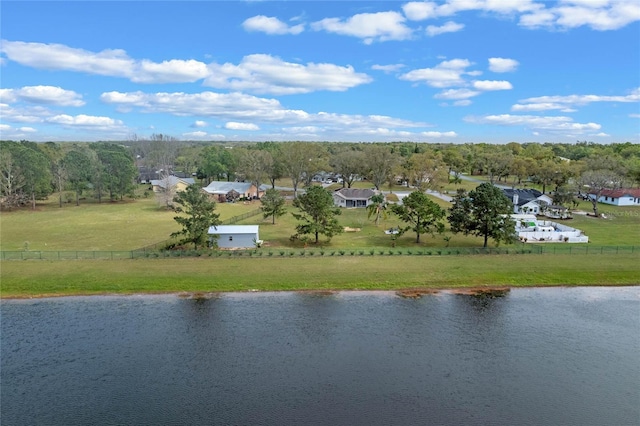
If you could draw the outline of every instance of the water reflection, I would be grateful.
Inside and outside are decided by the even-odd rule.
[[[634,424],[639,423],[640,371],[637,355],[640,350],[640,288],[592,289],[517,289],[498,297],[442,293],[409,300],[385,292],[320,294],[311,293],[229,294],[190,298],[170,296],[79,298],[2,302],[0,329],[2,424],[78,425],[83,424],[388,424],[567,424],[571,425]]]

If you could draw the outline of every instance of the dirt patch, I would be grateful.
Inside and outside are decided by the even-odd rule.
[[[493,298],[506,296],[510,291],[510,287],[493,287],[489,288],[468,288],[454,289],[450,291],[453,294],[462,295],[466,295],[478,297]]]
[[[303,294],[320,297],[325,297],[333,295],[337,293],[335,291],[327,290],[311,290],[309,291],[304,291]]]
[[[439,290],[433,289],[405,289],[401,290],[397,290],[396,295],[405,298],[411,298],[416,299],[421,297],[424,295],[431,295],[439,293]]]
[[[344,232],[357,232],[361,231],[361,228],[358,228],[344,227]]]

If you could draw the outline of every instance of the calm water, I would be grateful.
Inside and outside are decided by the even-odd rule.
[[[501,298],[487,299],[446,293],[414,300],[400,298],[390,293],[344,293],[328,296],[289,293],[229,294],[216,299],[198,301],[170,296],[90,297],[1,302],[1,425],[90,425],[240,424],[404,425],[427,424],[483,425],[640,425],[640,287],[622,288],[518,289]]]

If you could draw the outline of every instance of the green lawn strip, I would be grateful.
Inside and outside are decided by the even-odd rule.
[[[590,285],[640,285],[637,269],[640,254],[623,254],[617,255],[493,255],[432,257],[418,256],[360,256],[297,258],[184,258],[119,260],[37,261],[5,261],[1,263],[1,297],[29,297],[47,295],[112,294],[183,292],[273,291],[292,290],[383,290],[409,288],[437,288],[491,286]]]
[[[98,203],[86,202],[78,206],[66,204],[61,208],[56,204],[49,203],[39,204],[35,211],[24,209],[13,211],[3,211],[0,215],[0,240],[2,244],[2,250],[22,250],[28,246],[29,250],[83,250],[87,251],[100,250],[132,250],[167,240],[172,232],[179,231],[180,227],[174,220],[175,212],[158,207],[157,201],[153,197],[148,199]],[[220,203],[215,207],[221,219],[225,220],[259,208],[260,202],[250,203]],[[254,220],[260,220],[262,216],[257,216]]]

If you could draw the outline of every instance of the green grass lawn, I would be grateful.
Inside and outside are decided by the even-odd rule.
[[[3,261],[0,265],[0,297],[75,294],[96,294],[149,292],[331,289],[391,289],[419,287],[562,285],[638,285],[640,281],[637,271],[640,252],[619,254],[503,255],[445,256],[381,256],[378,251],[392,248],[392,238],[383,231],[402,224],[392,214],[376,226],[367,216],[366,209],[342,209],[339,219],[341,225],[358,230],[337,235],[328,244],[322,236],[320,246],[332,251],[376,248],[376,256],[361,255],[351,256],[268,256],[235,258],[231,257],[171,258],[125,260]],[[77,207],[70,203],[60,209],[54,200],[38,204],[36,211],[21,210],[0,213],[0,237],[2,250],[24,250],[27,241],[30,250],[55,251],[131,250],[166,240],[170,233],[178,229],[173,212],[160,209],[153,198],[99,204],[87,201]],[[640,208],[600,205],[608,220],[578,215],[565,223],[583,230],[591,239],[591,245],[640,245]],[[248,224],[260,224],[260,237],[267,243],[262,251],[304,247],[301,241],[292,242],[288,239],[295,231],[296,220],[288,213],[271,224],[271,220],[257,216],[244,220]],[[440,236],[422,235],[420,245],[416,245],[414,234],[410,232],[396,240],[397,249],[416,247],[444,247],[448,243]],[[226,219],[259,208],[259,202],[216,205],[221,218]],[[481,238],[452,235],[449,247],[481,247]],[[450,203],[433,197],[432,199],[446,209]],[[581,203],[579,208],[589,212],[590,203]]]
[[[608,255],[487,255],[465,256],[359,256],[301,258],[297,257],[223,258],[214,257],[122,260],[39,261],[2,261],[2,285],[1,298],[85,294],[117,294],[171,292],[267,291],[294,290],[377,290],[419,288],[572,285],[638,285],[637,263],[640,258],[638,254]]]
[[[30,250],[84,250],[88,251],[101,250],[132,250],[167,240],[172,232],[179,231],[180,227],[173,219],[175,212],[160,208],[153,197],[113,202],[98,203],[92,200],[81,202],[80,207],[73,204],[65,204],[60,209],[54,196],[46,202],[38,203],[36,210],[24,209],[13,211],[3,211],[0,215],[0,245],[3,250],[23,250],[27,245]],[[218,203],[216,209],[222,220],[259,208],[259,202],[245,203]]]

